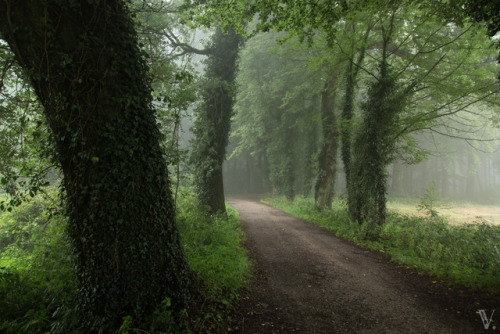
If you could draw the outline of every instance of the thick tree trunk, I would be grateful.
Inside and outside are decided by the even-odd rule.
[[[356,135],[353,144],[353,161],[351,165],[351,173],[349,182],[348,201],[348,208],[351,219],[361,223],[368,222],[372,228],[384,224],[386,216],[386,184],[387,178],[386,167],[392,160],[395,147],[394,137],[397,115],[403,110],[404,96],[395,95],[396,79],[390,72],[388,59],[390,54],[388,47],[392,38],[394,23],[394,12],[390,18],[389,28],[382,27],[382,36],[383,40],[379,68],[378,80],[371,85],[368,90],[368,98],[363,107],[364,111],[360,129]]]
[[[319,164],[318,175],[315,187],[315,205],[318,210],[322,210],[326,208],[331,208],[333,197],[337,160],[338,143],[339,135],[337,120],[335,113],[335,100],[336,90],[337,72],[325,82],[324,89],[322,93],[321,108],[323,127],[323,134],[324,138],[321,152],[319,158]]]
[[[352,142],[352,124],[351,124],[354,113],[355,85],[357,76],[359,73],[360,65],[362,64],[365,57],[368,38],[372,28],[369,24],[364,35],[364,41],[359,52],[355,46],[355,39],[352,40],[351,49],[352,55],[347,67],[345,76],[346,80],[346,84],[344,102],[341,115],[341,156],[344,168],[346,191],[349,199],[351,173],[351,166],[352,154],[351,150]],[[356,24],[352,21],[352,30],[354,33]],[[356,63],[354,57],[357,52],[358,56]]]
[[[243,41],[242,35],[237,34],[231,28],[226,35],[218,28],[213,38],[212,52],[207,59],[206,80],[202,89],[203,102],[198,111],[194,132],[196,137],[193,148],[192,159],[195,166],[196,182],[200,202],[208,207],[210,213],[225,212],[225,198],[223,184],[222,166],[225,159],[230,129],[231,118],[233,114],[233,108],[235,92],[234,84],[237,68],[237,60],[240,47]]]
[[[112,0],[72,2],[46,1],[17,1],[1,0],[0,5],[0,31],[28,75],[45,110],[45,114],[56,142],[58,158],[63,170],[69,220],[69,233],[74,250],[79,292],[79,315],[83,332],[101,331],[110,333],[119,326],[124,316],[129,315],[139,321],[149,317],[164,298],[169,297],[177,308],[184,305],[189,290],[188,272],[175,223],[173,206],[166,166],[160,144],[160,134],[151,105],[151,96],[146,64],[141,58],[134,30],[122,1]]]

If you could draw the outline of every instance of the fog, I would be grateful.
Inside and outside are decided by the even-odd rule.
[[[248,41],[240,54],[238,84],[230,143],[224,169],[225,192],[229,194],[284,194],[286,187],[293,188],[293,195],[314,196],[314,186],[317,180],[318,160],[322,148],[325,144],[325,127],[337,127],[335,142],[337,146],[334,191],[335,196],[346,197],[346,178],[341,150],[342,129],[350,125],[352,137],[359,130],[366,107],[369,85],[377,68],[380,51],[376,48],[368,49],[356,80],[353,120],[348,124],[341,120],[346,97],[346,71],[350,57],[340,51],[336,55],[319,40],[309,49],[292,38],[280,46],[274,42],[284,34],[260,34]],[[388,64],[401,73],[400,86],[416,81],[416,90],[407,97],[400,113],[391,128],[395,139],[385,167],[388,197],[421,197],[432,187],[441,199],[476,202],[492,205],[500,205],[500,157],[499,150],[497,66],[495,60],[496,53],[484,35],[474,47],[481,48],[481,54],[463,55],[463,44],[457,43],[442,60],[433,62],[427,58],[419,60],[418,43],[406,46],[394,51]],[[331,111],[335,120],[331,124],[322,113],[322,93],[328,80],[335,81],[331,92],[333,103]],[[460,57],[465,57],[471,67],[453,68]],[[423,77],[421,67],[428,67],[428,72]],[[375,32],[372,39],[378,39]]]

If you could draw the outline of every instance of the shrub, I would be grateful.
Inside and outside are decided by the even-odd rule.
[[[52,315],[64,304],[70,303],[74,296],[74,278],[68,244],[65,232],[66,220],[60,212],[59,207],[50,202],[45,196],[38,195],[29,202],[24,203],[12,211],[3,213],[0,218],[0,329],[8,333],[36,333],[49,331],[54,321],[65,321],[69,319],[53,319]]]
[[[228,206],[226,215],[209,216],[194,197],[184,191],[179,200],[177,221],[187,259],[190,267],[205,284],[211,296],[214,297],[226,292],[230,298],[236,296],[239,289],[244,288],[250,275],[251,265],[246,250],[241,246],[244,236],[238,214],[235,210]]]

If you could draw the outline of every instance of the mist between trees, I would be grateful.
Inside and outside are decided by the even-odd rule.
[[[385,223],[387,195],[415,196],[434,183],[442,196],[497,204],[500,199],[499,116],[497,51],[498,7],[488,1],[459,1],[451,3],[428,1],[345,1],[336,3],[311,1],[118,1],[0,1],[0,172],[2,187],[1,209],[11,211],[38,193],[49,193],[47,186],[60,187],[59,213],[65,218],[75,273],[78,328],[91,332],[118,330],[126,320],[146,329],[157,309],[168,307],[168,312],[183,313],[198,292],[196,279],[186,260],[175,217],[180,186],[192,186],[206,215],[225,214],[224,191],[239,194],[281,193],[291,200],[297,195],[314,196],[317,210],[329,209],[335,196],[345,197],[350,219],[375,228]]]
[[[410,8],[399,8],[384,15],[362,12],[339,24],[337,37],[332,48],[328,47],[323,35],[319,34],[311,48],[299,43],[298,38],[291,38],[277,46],[276,40],[285,37],[285,33],[264,33],[250,39],[241,53],[234,121],[230,146],[231,155],[225,166],[226,186],[229,192],[258,193],[273,192],[293,199],[295,195],[315,196],[318,208],[330,206],[332,194],[349,198],[348,193],[363,189],[364,196],[372,191],[367,184],[373,182],[380,191],[372,193],[369,198],[383,203],[385,194],[393,196],[419,196],[434,183],[442,197],[496,204],[500,199],[500,184],[498,144],[498,93],[496,53],[487,37],[471,24],[462,26],[444,25],[435,17]],[[349,192],[349,181],[355,184]],[[364,197],[358,201],[370,201]]]

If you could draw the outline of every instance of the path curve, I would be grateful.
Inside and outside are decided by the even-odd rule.
[[[383,254],[371,252],[304,221],[252,199],[232,197],[227,201],[239,212],[244,230],[247,236],[246,245],[256,265],[256,275],[251,284],[251,290],[241,301],[237,311],[235,323],[230,330],[245,333],[464,333],[484,333],[484,328],[476,311],[480,308],[487,308],[491,305],[482,305],[479,297],[441,286],[430,278],[391,264]]]

